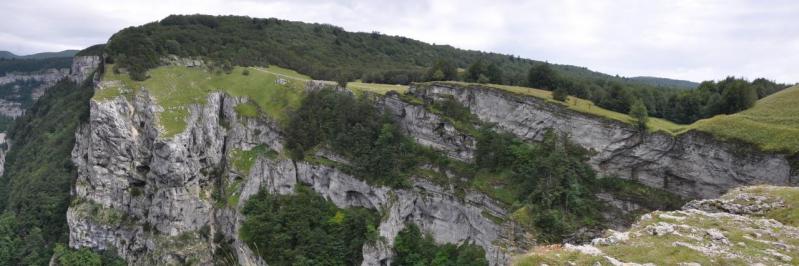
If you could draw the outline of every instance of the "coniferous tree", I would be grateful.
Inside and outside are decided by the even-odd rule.
[[[633,118],[636,125],[643,133],[647,128],[648,116],[647,109],[643,102],[640,100],[636,100],[630,108],[629,116]]]
[[[529,70],[528,77],[528,84],[530,87],[544,89],[549,90],[553,90],[557,87],[558,78],[556,74],[552,69],[548,63],[544,63],[533,67]]]

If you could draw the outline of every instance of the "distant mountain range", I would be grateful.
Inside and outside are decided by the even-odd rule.
[[[73,57],[79,50],[65,50],[58,52],[47,52],[39,53],[28,55],[21,56],[15,54],[8,51],[0,51],[0,59],[39,59],[54,58],[69,57]]]

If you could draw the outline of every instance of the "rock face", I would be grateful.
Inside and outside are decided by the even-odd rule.
[[[70,246],[115,250],[131,264],[211,264],[213,251],[219,247],[215,234],[229,241],[239,263],[245,265],[265,265],[237,236],[244,218],[240,210],[246,200],[263,188],[272,193],[291,194],[297,185],[305,185],[340,207],[364,207],[380,211],[383,217],[378,229],[383,240],[363,247],[364,265],[385,265],[391,263],[393,239],[409,223],[414,223],[441,243],[473,243],[484,248],[488,260],[495,265],[507,264],[511,255],[529,246],[529,237],[508,218],[509,214],[500,204],[477,192],[456,193],[453,189],[434,184],[421,177],[413,178],[411,189],[395,189],[368,184],[333,167],[279,158],[258,157],[250,169],[236,169],[231,162],[232,151],[248,150],[260,145],[281,153],[283,136],[277,123],[268,119],[239,117],[234,107],[249,100],[220,93],[209,94],[204,105],[188,105],[187,126],[183,132],[171,137],[164,137],[159,128],[158,113],[164,111],[143,89],[134,96],[91,101],[89,122],[78,129],[72,157],[78,172],[73,202],[67,214],[70,231]],[[675,138],[662,134],[641,136],[627,125],[581,114],[534,98],[517,96],[495,90],[435,85],[411,90],[416,97],[429,101],[451,97],[468,107],[477,117],[525,139],[537,140],[548,127],[570,134],[576,142],[597,152],[590,162],[601,172],[633,179],[690,197],[711,197],[737,185],[760,182],[778,184],[790,184],[790,168],[783,156],[757,153],[744,155],[734,152],[736,147],[697,133],[691,133]],[[390,93],[378,100],[377,107],[394,115],[402,129],[419,143],[443,151],[453,158],[464,161],[474,160],[475,140],[423,106],[402,101],[399,95]],[[239,200],[223,202],[215,196],[220,191],[237,195]],[[102,61],[98,58],[76,60],[80,66]],[[311,81],[306,89],[311,90],[329,85]],[[102,80],[96,89],[105,88]],[[75,78],[89,79],[87,74]]]
[[[63,69],[50,69],[29,73],[9,73],[4,76],[0,77],[0,87],[11,91],[4,93],[3,99],[0,99],[0,115],[11,118],[16,118],[23,115],[27,106],[23,106],[23,100],[26,104],[30,103],[24,99],[29,98],[35,101],[44,94],[46,90],[70,75],[70,70],[65,68]]]
[[[799,192],[797,188],[765,186],[735,188],[719,199],[697,200],[685,205],[682,210],[667,212],[655,212],[644,215],[626,232],[608,231],[605,237],[595,239],[589,244],[576,246],[567,244],[562,247],[566,252],[576,252],[578,256],[564,256],[556,251],[531,252],[530,257],[547,257],[567,265],[574,264],[569,260],[615,265],[796,265],[796,258],[799,253],[799,229],[795,225],[797,220],[793,217],[773,214],[795,212],[797,196]],[[769,217],[777,217],[778,221]]]
[[[664,133],[653,133],[643,136],[630,125],[577,112],[541,99],[517,95],[499,90],[479,87],[466,87],[443,83],[437,83],[430,85],[411,87],[410,93],[426,101],[442,100],[451,97],[467,107],[484,122],[493,123],[500,129],[527,140],[540,140],[546,130],[550,128],[569,135],[573,141],[596,152],[589,162],[602,174],[637,180],[644,184],[669,191],[690,198],[704,198],[717,197],[731,188],[752,184],[799,185],[799,173],[793,173],[790,164],[784,155],[763,153],[741,145],[721,142],[703,133],[693,131],[674,137]],[[470,150],[469,144],[453,149]]]
[[[85,81],[97,68],[102,62],[102,58],[99,56],[77,56],[73,58],[69,79],[76,83],[81,83]],[[99,78],[99,75],[93,78],[93,81]]]
[[[473,160],[476,141],[473,137],[458,131],[450,122],[426,110],[425,107],[404,102],[399,97],[396,93],[390,93],[378,103],[385,110],[395,115],[396,118],[406,135],[413,137],[417,143],[439,150],[446,152],[450,157],[464,161],[471,161]]]
[[[282,136],[276,123],[263,119],[242,118],[237,116],[234,106],[248,100],[212,92],[203,106],[191,105],[185,131],[169,138],[164,138],[158,128],[157,113],[163,110],[143,91],[130,99],[120,96],[111,100],[91,101],[89,122],[78,130],[72,158],[79,172],[74,192],[75,199],[67,214],[70,231],[70,246],[100,249],[114,249],[131,264],[148,264],[211,263],[213,251],[217,246],[212,236],[219,233],[231,241],[239,263],[246,265],[265,265],[237,236],[244,217],[239,211],[247,199],[262,189],[281,194],[293,193],[294,187],[300,184],[308,186],[339,207],[359,206],[381,211],[385,217],[379,226],[379,233],[385,240],[363,247],[364,265],[385,265],[391,262],[393,239],[407,223],[414,223],[441,243],[474,243],[485,248],[487,258],[494,266],[508,263],[511,252],[525,248],[526,235],[507,218],[508,214],[500,205],[484,195],[474,192],[459,194],[420,178],[415,178],[411,189],[395,189],[371,185],[331,167],[280,159],[258,158],[251,169],[234,169],[229,161],[232,150],[248,150],[260,144],[277,151],[282,151]],[[241,185],[232,192],[240,196],[235,206],[213,200],[213,193],[224,186],[238,181]],[[432,117],[411,106],[404,106],[406,117]],[[406,128],[412,133],[429,124],[421,123],[416,127],[409,122]],[[431,139],[438,144],[437,134],[416,136],[418,140]],[[469,160],[470,155],[452,151],[453,156]],[[453,147],[450,143],[439,147]]]

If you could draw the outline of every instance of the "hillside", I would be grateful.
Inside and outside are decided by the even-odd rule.
[[[61,57],[59,58],[37,59],[12,60],[0,59],[0,76],[4,76],[8,73],[15,72],[21,72],[25,73],[30,72],[34,72],[47,69],[55,69],[70,68],[72,61],[72,57]]]
[[[183,57],[206,57],[224,63],[246,66],[271,64],[293,69],[317,79],[333,80],[346,79],[351,81],[372,74],[378,74],[381,80],[405,84],[422,79],[427,69],[439,60],[451,62],[455,67],[465,69],[481,59],[486,65],[495,64],[502,69],[504,84],[527,84],[527,73],[530,67],[544,62],[521,58],[516,56],[460,49],[445,45],[434,45],[399,36],[390,36],[378,33],[348,32],[341,28],[326,24],[312,24],[271,18],[267,19],[233,16],[208,16],[202,15],[184,16],[172,15],[158,22],[125,29],[116,34],[109,40],[108,51],[112,57],[122,57],[121,66],[128,68],[135,74],[159,65],[158,57],[173,54]],[[603,83],[610,82],[647,87],[639,82],[631,82],[626,79],[593,71],[583,67],[552,64],[553,68],[565,78],[579,82]]]
[[[799,86],[795,86],[759,100],[753,108],[731,115],[719,115],[711,118],[698,121],[686,128],[710,133],[723,140],[736,140],[755,144],[762,150],[794,154],[799,152],[799,118]]]
[[[553,265],[591,265],[596,263],[618,265],[622,263],[653,263],[657,265],[677,265],[683,263],[698,263],[702,265],[795,265],[799,256],[799,189],[790,187],[756,186],[736,189],[717,199],[690,202],[679,211],[649,213],[645,215],[626,232],[609,231],[605,238],[594,239],[589,245],[558,245],[537,247],[529,253],[516,259],[514,265],[526,266]]]

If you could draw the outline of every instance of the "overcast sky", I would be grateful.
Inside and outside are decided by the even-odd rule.
[[[392,35],[401,35],[436,44],[448,44],[461,48],[505,53],[554,63],[584,66],[597,71],[624,76],[656,76],[697,81],[722,78],[729,75],[748,78],[765,77],[782,82],[799,82],[799,1],[546,1],[473,1],[469,0],[413,1],[334,1],[306,0],[302,1],[218,0],[171,1],[165,0],[112,1],[94,0],[65,1],[47,0],[1,0],[0,8],[0,49],[20,54],[83,48],[93,44],[103,43],[115,32],[125,27],[159,20],[170,14],[232,14],[334,24],[351,31],[377,31]]]

